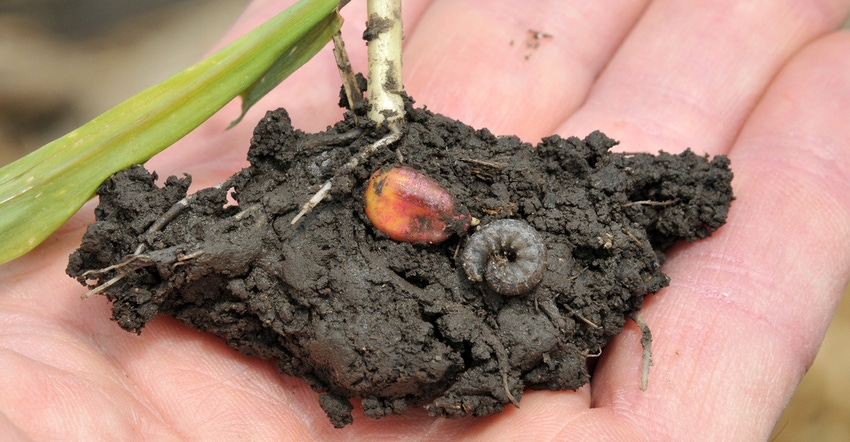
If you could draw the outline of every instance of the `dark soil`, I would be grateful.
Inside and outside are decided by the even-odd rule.
[[[621,154],[608,152],[617,143],[597,131],[584,139],[551,136],[534,147],[514,137],[500,137],[422,109],[409,108],[402,139],[390,148],[379,151],[349,173],[334,178],[330,196],[293,227],[289,224],[304,202],[353,155],[382,136],[366,123],[355,124],[350,116],[322,134],[307,134],[293,129],[285,110],[270,112],[258,123],[248,154],[251,166],[232,177],[224,186],[201,191],[180,211],[191,178],[169,178],[163,187],[156,186],[156,175],[138,166],[116,174],[101,186],[95,224],[90,226],[78,251],[71,256],[68,273],[90,288],[113,281],[100,291],[113,303],[113,318],[125,330],[138,333],[157,314],[167,314],[190,326],[220,336],[241,353],[275,360],[283,373],[304,378],[319,394],[319,402],[337,428],[352,422],[350,398],[360,398],[365,415],[374,418],[424,405],[432,416],[477,416],[500,412],[506,404],[518,402],[525,388],[574,391],[590,379],[585,363],[622,329],[626,317],[640,309],[644,297],[668,285],[668,277],[660,271],[664,251],[680,239],[691,241],[706,237],[724,223],[732,197],[730,164],[725,157],[705,158],[688,151],[677,155]],[[471,230],[435,245],[395,242],[373,227],[363,212],[365,183],[372,172],[402,159],[405,166],[425,173],[448,189],[461,209],[480,219],[482,226],[501,218],[525,219],[544,238],[548,260],[542,282],[521,296],[503,296],[468,278],[459,260]],[[228,192],[239,204],[227,203]]]

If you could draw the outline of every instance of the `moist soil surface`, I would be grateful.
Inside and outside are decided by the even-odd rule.
[[[350,171],[337,173],[350,158],[384,135],[362,119],[357,124],[351,114],[324,133],[308,134],[294,129],[285,110],[270,111],[257,125],[248,155],[251,165],[218,187],[205,189],[184,200],[191,179],[171,177],[158,187],[156,174],[137,166],[118,173],[100,187],[96,217],[70,261],[67,273],[113,302],[113,319],[125,330],[137,333],[157,314],[169,315],[191,327],[215,334],[244,354],[275,360],[282,373],[303,378],[319,394],[319,402],[337,428],[352,422],[350,398],[360,398],[364,414],[374,419],[423,405],[431,415],[454,417],[488,415],[519,402],[524,389],[574,390],[588,382],[587,358],[596,356],[649,295],[669,284],[660,268],[665,250],[681,239],[691,241],[707,237],[724,223],[732,198],[730,162],[722,155],[711,159],[686,151],[678,155],[610,153],[616,143],[598,131],[582,139],[552,136],[533,146],[511,136],[500,137],[408,104],[407,119],[398,142],[371,155]],[[397,242],[375,228],[364,214],[364,194],[370,174],[383,167],[403,165],[432,177],[452,195],[458,210],[480,219],[479,229],[499,219],[521,219],[536,230],[545,245],[545,270],[541,281],[527,292],[509,297],[469,278],[460,261],[475,226],[438,244]],[[295,225],[289,224],[304,203],[329,179],[333,183],[330,195]],[[652,146],[630,146],[635,150],[652,150]]]

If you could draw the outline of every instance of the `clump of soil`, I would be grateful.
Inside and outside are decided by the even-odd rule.
[[[687,151],[678,155],[609,153],[616,142],[597,131],[584,139],[550,136],[534,147],[512,136],[500,137],[410,105],[400,142],[369,157],[351,172],[332,178],[344,162],[383,135],[363,120],[356,124],[351,115],[323,133],[307,134],[294,129],[284,109],[267,113],[256,128],[248,155],[251,165],[218,187],[203,190],[185,200],[190,178],[168,178],[163,188],[156,185],[156,175],[139,166],[117,173],[100,187],[96,217],[69,263],[67,273],[113,302],[113,319],[125,330],[138,333],[157,314],[167,314],[194,328],[213,333],[244,354],[275,360],[283,373],[305,379],[319,394],[319,402],[337,428],[352,422],[350,398],[360,397],[365,416],[377,418],[423,405],[431,415],[455,417],[496,413],[520,399],[524,389],[575,390],[590,379],[585,362],[622,329],[626,317],[640,309],[644,297],[668,285],[668,277],[659,270],[666,249],[682,238],[689,241],[707,237],[725,222],[732,196],[730,162],[721,155],[710,160]],[[470,281],[458,260],[471,230],[434,245],[396,242],[371,226],[363,211],[367,177],[376,169],[401,162],[434,178],[454,195],[456,205],[481,220],[481,226],[502,218],[523,219],[543,237],[548,257],[543,279],[530,293],[503,297],[484,284]],[[321,184],[333,178],[331,195],[293,227],[289,222]]]

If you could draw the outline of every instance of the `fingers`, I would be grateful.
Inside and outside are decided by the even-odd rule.
[[[5,440],[44,440],[63,434],[89,439],[104,435],[123,440],[142,434],[161,434],[163,427],[146,407],[127,391],[127,377],[96,349],[91,346],[91,330],[80,331],[72,324],[74,320],[58,321],[47,316],[41,306],[26,301],[24,293],[10,292],[5,294],[0,310],[0,401],[3,417],[0,421],[0,428],[9,422],[29,437],[6,439],[15,433],[3,432]],[[51,289],[43,289],[42,296],[47,297]]]
[[[639,420],[665,428],[665,433],[685,436],[689,428],[707,428],[699,420],[711,415],[711,429],[717,436],[738,434],[766,437],[785,403],[812,360],[850,272],[846,248],[850,240],[850,125],[846,125],[846,111],[850,96],[850,35],[846,31],[817,41],[793,59],[772,84],[747,121],[730,152],[737,200],[733,202],[728,223],[711,239],[679,248],[665,265],[672,285],[649,300],[642,314],[654,331],[654,360],[648,392],[638,392],[639,337],[633,329],[614,340],[615,350],[595,374],[593,389],[595,406],[631,406]]]
[[[795,324],[806,325],[795,333],[784,333],[792,342],[798,360],[807,366],[813,358],[834,308],[850,274],[850,261],[845,254],[850,234],[850,143],[850,127],[847,123],[846,113],[850,98],[850,60],[843,56],[850,47],[850,33],[845,31],[819,41],[796,58],[780,76],[743,130],[729,155],[739,176],[735,183],[741,208],[735,219],[756,221],[759,228],[748,230],[758,235],[743,235],[728,249],[752,264],[754,275],[762,274],[772,279],[759,284],[778,285],[773,297],[756,297],[748,300],[753,311],[767,311],[778,325],[793,331]],[[750,224],[734,228],[733,234],[750,228]]]
[[[100,337],[104,353],[121,368],[123,376],[132,383],[132,392],[147,404],[173,435],[191,435],[201,440],[232,440],[248,437],[258,440],[310,440],[309,427],[322,413],[317,404],[316,395],[303,381],[280,375],[272,362],[239,354],[216,337],[190,329],[170,319],[161,318],[148,324],[141,337],[125,334]]]
[[[647,2],[634,0],[619,3],[615,6],[601,2],[578,2],[540,1],[533,4],[510,1],[450,1],[435,1],[422,18],[415,33],[408,35],[404,62],[405,88],[420,104],[478,128],[487,127],[495,134],[515,134],[528,142],[537,142],[543,136],[551,135],[558,124],[581,103],[594,79],[638,17]]]
[[[806,42],[839,26],[848,6],[846,1],[741,3],[733,0],[697,3],[665,0],[653,2],[592,87],[586,104],[559,129],[558,134],[583,136],[595,129],[600,129],[622,142],[622,148],[631,151],[650,150],[680,151],[689,146],[699,152],[724,153],[740,129],[744,120],[779,67]]]

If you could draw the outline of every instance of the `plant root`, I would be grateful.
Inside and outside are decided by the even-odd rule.
[[[574,316],[586,324],[595,329],[601,329],[602,327],[594,323],[581,315],[574,309],[566,303],[561,304]]]
[[[351,157],[348,162],[341,166],[330,180],[326,181],[323,185],[301,208],[298,214],[290,221],[290,225],[295,225],[305,215],[314,209],[321,201],[325,199],[332,189],[332,181],[340,176],[348,174],[352,171],[371,155],[383,148],[388,147],[398,141],[403,134],[397,125],[389,125],[390,131],[387,135],[366,147],[357,154]]]
[[[648,387],[648,383],[649,369],[653,364],[651,356],[651,347],[652,341],[650,328],[637,312],[633,312],[630,316],[641,331],[641,345],[643,349],[642,355],[641,372],[641,385],[640,389],[645,392]]]

